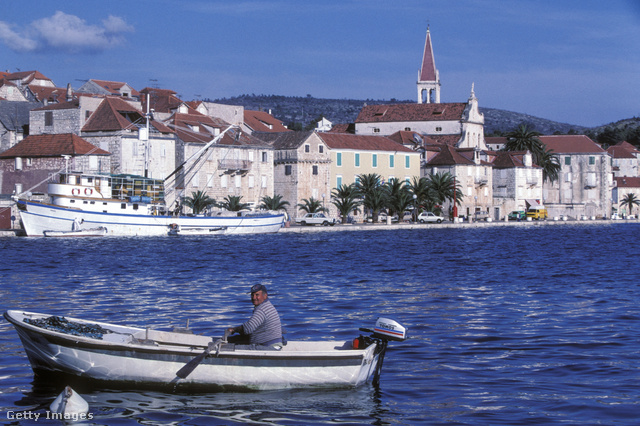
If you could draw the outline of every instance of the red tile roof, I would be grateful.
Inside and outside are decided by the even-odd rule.
[[[283,132],[290,131],[281,122],[271,115],[263,111],[244,110],[244,124],[254,131],[257,132]]]
[[[405,103],[407,104],[375,105],[368,105],[363,107],[356,120],[356,123],[376,123],[391,122],[414,121],[456,121],[461,119],[468,103],[431,103],[421,104]]]
[[[28,86],[30,90],[35,96],[38,101],[42,102],[46,100],[50,102],[62,102],[66,101],[67,89],[63,88],[53,87],[30,84]]]
[[[114,95],[120,95],[120,89],[124,86],[129,84],[122,82],[109,81],[103,80],[91,79],[89,80],[108,91]],[[140,93],[130,86],[131,88],[131,92],[132,96],[138,97]]]
[[[176,92],[171,90],[165,89],[149,88],[147,87],[139,92],[144,95],[141,98],[143,112],[147,110],[147,99],[149,98],[150,109],[152,109],[158,112],[171,113],[180,106],[183,102],[181,99],[176,96]]]
[[[84,132],[101,131],[137,130],[146,124],[146,119],[144,114],[131,104],[120,97],[105,97],[96,110],[90,117],[82,128]],[[172,133],[173,131],[161,122],[153,120],[149,123],[161,133]]]
[[[607,151],[613,158],[622,159],[635,159],[637,158],[631,150],[624,146],[619,145],[615,145],[608,148]],[[634,151],[637,152],[639,151]]]
[[[1,153],[0,158],[31,157],[58,157],[62,155],[67,155],[78,156],[87,154],[96,155],[110,155],[110,153],[95,146],[75,134],[67,133],[69,134],[52,134],[30,135],[11,148]]]
[[[549,136],[539,136],[539,138],[546,147],[554,153],[563,154],[576,154],[599,153],[605,152],[602,148],[588,137],[584,135],[553,135]]]
[[[371,151],[386,151],[414,153],[416,152],[386,137],[381,136],[363,135],[328,133],[317,132],[317,134],[325,143],[330,149],[345,149]]]
[[[618,187],[635,188],[636,188],[640,187],[640,177],[613,177],[616,182]]]
[[[441,151],[428,161],[428,166],[440,166],[463,165],[471,165],[475,164],[473,161],[463,155],[457,150],[453,147],[449,145],[441,145]]]

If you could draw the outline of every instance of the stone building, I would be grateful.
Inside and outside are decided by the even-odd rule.
[[[539,137],[545,147],[559,157],[561,168],[557,182],[545,182],[543,186],[543,196],[544,202],[550,216],[566,216],[573,218],[610,217],[612,213],[612,199],[613,177],[610,155],[588,137],[583,135],[555,135]]]
[[[259,137],[270,144],[274,149],[274,193],[282,196],[283,201],[288,201],[287,211],[292,218],[300,214],[297,204],[302,204],[304,199],[313,199],[322,201],[325,207],[330,210],[330,215],[336,216],[335,210],[330,202],[331,190],[331,158],[328,145],[314,132],[294,132],[290,131],[280,133],[260,134]]]
[[[0,154],[0,190],[2,194],[21,194],[25,192],[40,193],[46,193],[49,180],[56,178],[56,174],[63,171],[80,170],[95,173],[110,173],[110,153],[91,144],[82,138],[74,134],[66,134],[52,134],[30,135],[13,147]]]
[[[202,191],[219,202],[228,196],[239,196],[242,203],[248,203],[253,207],[258,207],[263,196],[273,196],[274,192],[273,176],[274,170],[274,154],[272,146],[235,128],[227,130],[230,125],[222,120],[213,118],[182,105],[166,123],[176,132],[177,139],[176,152],[176,164],[182,165],[173,182],[176,200],[190,196],[197,191]],[[211,143],[206,151],[202,150]]]
[[[0,152],[4,151],[14,146],[24,138],[29,135],[29,117],[30,111],[41,106],[40,103],[33,102],[13,101],[0,101]]]
[[[493,206],[492,219],[497,220],[502,220],[512,211],[526,211],[529,206],[542,203],[543,173],[542,168],[533,163],[531,152],[497,152],[492,162],[493,175]]]
[[[640,176],[640,169],[639,165],[640,161],[640,151],[634,146],[626,141],[622,141],[613,146],[610,146],[607,150],[612,159],[612,172],[614,177],[636,177]]]

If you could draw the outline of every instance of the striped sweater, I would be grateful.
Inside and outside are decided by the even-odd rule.
[[[276,340],[282,340],[282,331],[280,318],[276,309],[268,299],[254,308],[253,314],[249,320],[242,325],[244,334],[250,335],[250,344],[262,344]]]

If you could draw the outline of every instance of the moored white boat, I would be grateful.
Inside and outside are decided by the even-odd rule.
[[[100,226],[101,227],[81,229],[68,231],[56,231],[48,230],[43,232],[45,237],[98,237],[103,236],[107,234],[107,228]]]
[[[58,317],[35,313],[10,310],[3,315],[16,329],[35,373],[59,373],[107,384],[111,387],[128,386],[192,386],[209,390],[244,389],[256,390],[313,387],[354,387],[363,384],[373,376],[375,382],[379,377],[388,341],[406,339],[406,329],[392,320],[379,318],[374,330],[360,329],[374,334],[369,337],[361,335],[352,341],[290,341],[280,350],[251,350],[223,342],[209,352],[212,337],[183,333],[152,330],[65,317]],[[203,360],[184,378],[177,377],[177,372],[200,354]]]
[[[178,215],[167,210],[164,201],[164,188],[163,181],[130,175],[119,176],[70,172],[60,174],[59,179],[48,184],[48,194],[52,203],[18,199],[17,203],[25,231],[28,236],[43,236],[46,231],[68,232],[72,230],[74,222],[83,222],[83,228],[106,227],[108,235],[131,236],[166,236],[174,226],[183,229],[198,229],[201,235],[216,233],[232,234],[277,233],[284,224],[284,214],[269,212],[216,212],[209,216],[201,215]]]

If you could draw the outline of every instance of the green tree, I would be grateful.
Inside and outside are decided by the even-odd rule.
[[[354,211],[359,212],[358,207],[361,203],[360,199],[360,193],[354,184],[347,185],[343,184],[332,191],[332,204],[334,204],[338,210],[342,218],[342,224],[347,223],[348,217],[351,212]]]
[[[282,200],[282,195],[276,194],[273,197],[267,196],[262,197],[261,201],[260,208],[268,210],[276,211],[285,210],[286,212],[286,206],[291,204],[287,201]]]
[[[316,199],[312,197],[308,199],[302,199],[302,203],[297,205],[299,209],[307,213],[325,212],[328,210],[322,206],[322,201]]]
[[[637,198],[635,194],[631,193],[627,193],[621,201],[620,205],[624,207],[626,205],[629,209],[629,215],[633,215],[633,207],[636,205],[640,205],[640,199]]]
[[[393,178],[384,184],[384,188],[387,193],[387,199],[388,215],[391,216],[398,215],[398,219],[401,220],[405,210],[413,204],[413,198],[406,181]]]
[[[207,195],[204,191],[200,190],[193,192],[191,196],[184,199],[184,205],[185,205],[191,208],[194,214],[199,214],[203,211],[210,207],[215,207],[217,204],[215,200]]]
[[[545,148],[542,153],[541,153],[537,163],[543,170],[543,181],[549,181],[552,183],[558,180],[560,169],[561,171],[561,166],[557,155],[553,154],[552,151]]]
[[[528,125],[523,123],[517,129],[507,133],[507,141],[503,149],[506,151],[530,151],[536,161],[536,164],[538,164],[537,160],[544,150],[544,146],[539,137],[541,133],[529,128]]]
[[[380,210],[384,209],[386,205],[386,192],[381,187],[381,176],[378,174],[373,173],[369,174],[364,174],[360,175],[357,184],[357,188],[361,195],[362,199],[362,205],[371,212],[373,221],[377,223]]]
[[[464,195],[459,184],[449,172],[444,173],[438,173],[429,175],[428,180],[428,186],[434,203],[441,206],[448,201],[454,202],[458,205],[460,205],[464,197]],[[441,213],[441,209],[437,209],[436,213]]]
[[[229,195],[225,197],[223,202],[219,203],[219,206],[229,211],[233,211],[235,212],[240,211],[244,209],[248,209],[250,205],[246,203],[241,202],[242,196],[233,196]]]
[[[415,209],[413,213],[413,220],[416,221],[421,209],[428,205],[433,205],[429,183],[428,179],[424,177],[420,177],[414,176],[410,184],[409,185],[409,189],[412,195],[412,199],[415,195],[414,201],[414,205]]]

